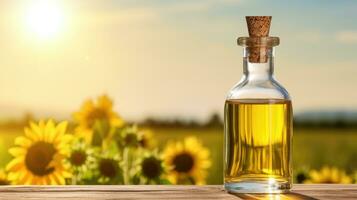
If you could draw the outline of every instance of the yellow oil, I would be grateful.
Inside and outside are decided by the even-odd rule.
[[[273,181],[282,182],[290,184],[292,172],[291,161],[292,129],[292,108],[290,100],[266,99],[246,99],[244,100],[227,100],[225,106],[225,183],[234,183],[254,181]]]

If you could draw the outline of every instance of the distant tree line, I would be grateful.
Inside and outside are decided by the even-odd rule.
[[[129,123],[137,124],[148,127],[176,128],[180,127],[181,128],[223,128],[223,120],[220,115],[221,114],[217,113],[212,113],[210,117],[205,122],[200,122],[194,119],[189,120],[185,119],[176,118],[172,119],[161,119],[150,117],[138,123],[136,122],[131,122]],[[301,118],[295,118],[294,123],[294,128],[326,128],[349,129],[357,129],[357,119],[353,119],[339,118],[337,117],[331,120],[319,119],[309,119],[299,117]],[[13,119],[5,120],[0,123],[0,126],[4,128],[17,128],[26,126],[31,121],[35,121],[36,119],[32,113],[25,113],[22,119]]]
[[[175,127],[198,128],[223,128],[223,120],[218,113],[213,113],[206,122],[201,123],[196,120],[189,120],[179,119],[165,120],[153,118],[148,118],[140,123],[141,125],[155,127],[171,127],[175,128]],[[345,129],[343,128],[349,129],[353,128],[353,129],[357,128],[357,120],[347,120],[343,118],[337,118],[333,120],[316,119],[312,120],[294,120],[294,128],[330,128]]]
[[[223,126],[223,121],[218,113],[213,113],[210,117],[206,122],[199,122],[196,120],[176,119],[164,119],[166,120],[161,119],[151,118],[151,117],[139,123],[142,126],[150,127],[175,128],[179,127],[188,128],[222,128]]]
[[[26,126],[27,126],[30,121],[34,121],[34,119],[35,119],[33,114],[29,112],[26,112],[21,119],[12,119],[2,120],[0,124],[0,125],[2,128],[15,129],[22,128]]]
[[[332,128],[343,129],[357,128],[357,121],[350,121],[339,119],[335,119],[337,120],[331,120],[327,121],[321,120],[311,120],[299,121],[295,120],[294,123],[294,127],[309,128]]]

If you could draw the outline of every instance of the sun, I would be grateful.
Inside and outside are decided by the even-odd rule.
[[[58,34],[61,30],[63,28],[64,20],[63,10],[61,9],[60,5],[56,4],[56,2],[51,0],[35,1],[35,4],[30,5],[25,16],[26,23],[29,30],[42,39],[46,39],[51,38]]]

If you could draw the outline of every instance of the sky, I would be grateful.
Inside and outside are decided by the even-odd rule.
[[[0,118],[19,117],[26,112],[31,112],[40,117],[70,118],[72,112],[77,111],[84,100],[103,94],[107,94],[114,99],[116,111],[129,120],[142,120],[149,116],[164,118],[186,118],[204,120],[213,112],[222,112],[226,94],[234,84],[240,80],[242,73],[242,48],[236,45],[236,38],[247,35],[245,15],[273,15],[270,35],[280,37],[282,43],[276,48],[275,67],[275,77],[291,94],[295,112],[332,109],[357,110],[357,22],[357,1],[302,1],[214,0],[80,0],[73,1],[67,0],[11,0],[0,0],[0,110]]]

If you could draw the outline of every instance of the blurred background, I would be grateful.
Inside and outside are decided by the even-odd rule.
[[[212,165],[206,182],[210,184],[222,184],[223,108],[226,94],[233,85],[239,81],[242,73],[242,49],[235,44],[238,36],[247,36],[245,15],[273,15],[270,35],[280,37],[282,43],[276,48],[275,71],[276,78],[288,89],[292,97],[294,109],[294,146],[293,150],[295,181],[303,182],[311,171],[330,168],[355,179],[357,167],[357,78],[357,30],[356,17],[357,1],[292,1],[226,0],[109,0],[105,1],[97,0],[25,0],[0,0],[0,165],[3,169],[12,158],[8,152],[16,137],[23,134],[23,129],[30,120],[53,118],[57,120],[73,120],[72,113],[78,110],[84,100],[106,94],[114,100],[114,109],[126,121],[150,129],[162,147],[168,140],[178,140],[190,135],[197,136],[211,152]]]

